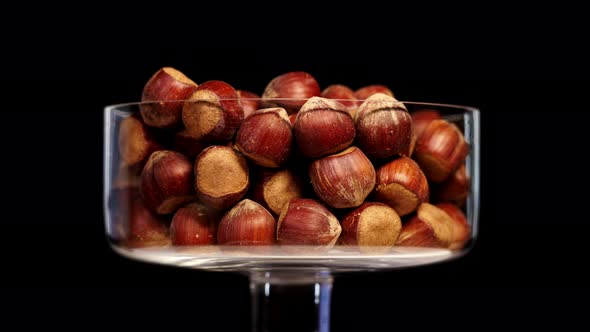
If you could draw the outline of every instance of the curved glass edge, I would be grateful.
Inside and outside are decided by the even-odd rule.
[[[110,243],[109,235],[113,234],[111,214],[109,206],[109,197],[111,189],[111,181],[113,177],[113,161],[112,154],[114,149],[111,148],[115,136],[116,138],[115,127],[112,120],[112,114],[118,106],[113,106],[104,108],[104,134],[103,157],[103,212],[105,220],[105,230],[107,237]]]
[[[469,143],[470,151],[466,161],[466,173],[471,179],[472,188],[467,199],[466,210],[467,217],[472,229],[471,239],[465,248],[459,251],[451,251],[446,249],[393,247],[394,253],[379,255],[355,255],[332,252],[315,255],[286,255],[282,252],[271,254],[237,255],[235,250],[225,250],[220,246],[207,246],[217,250],[217,254],[205,253],[203,251],[177,250],[182,247],[129,248],[117,245],[109,236],[113,231],[113,222],[109,205],[109,198],[114,167],[113,145],[116,134],[118,118],[124,118],[136,113],[126,109],[136,107],[144,103],[129,103],[108,106],[104,108],[103,195],[103,204],[107,239],[114,251],[121,255],[138,261],[206,270],[221,271],[254,271],[287,270],[322,271],[327,270],[335,272],[360,271],[403,268],[437,263],[457,259],[470,252],[478,236],[480,187],[480,112],[477,108],[458,105],[403,101],[404,104],[422,107],[441,107],[462,110],[464,114],[457,114],[444,117],[454,121],[463,121],[465,139]]]
[[[236,247],[224,246],[190,247],[129,248],[112,245],[113,250],[121,255],[138,261],[196,269],[216,271],[240,271],[244,272],[267,271],[324,271],[341,272],[396,269],[419,266],[453,260],[461,257],[469,251],[469,247],[459,251],[453,251],[446,249],[407,247],[393,247],[389,252],[380,254],[361,254],[354,248],[336,247],[328,252],[321,254],[285,254],[282,249],[275,246],[256,248],[258,250],[266,250],[266,252],[256,252],[240,251]]]
[[[162,100],[158,101],[151,101],[129,102],[124,102],[124,103],[108,105],[104,107],[104,112],[110,112],[117,109],[128,107],[152,104],[167,103],[189,102],[193,102],[196,100]],[[438,107],[462,109],[471,112],[478,112],[479,110],[475,107],[463,105],[428,102],[399,101],[405,105],[410,105]],[[303,99],[295,98],[225,98],[221,100],[239,100],[270,101],[281,101],[285,102],[292,101],[300,101]],[[351,99],[330,99],[339,102],[349,102]],[[361,103],[366,100],[358,99],[356,101]]]

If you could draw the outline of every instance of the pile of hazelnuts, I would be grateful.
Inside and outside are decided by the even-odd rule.
[[[157,71],[144,86],[139,112],[121,120],[116,128],[119,166],[113,178],[111,201],[117,231],[114,237],[123,245],[131,247],[221,245],[227,246],[292,245],[324,250],[340,245],[356,246],[362,252],[378,249],[387,250],[394,246],[414,246],[461,249],[470,238],[470,227],[463,211],[470,186],[464,166],[469,147],[460,129],[435,110],[419,110],[410,114],[404,104],[395,99],[391,90],[382,85],[371,85],[354,91],[343,85],[330,85],[322,91],[313,76],[304,72],[290,72],[271,79],[261,96],[237,89],[222,81],[207,81],[199,85],[174,68],[166,67]]]

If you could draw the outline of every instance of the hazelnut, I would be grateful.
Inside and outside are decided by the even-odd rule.
[[[404,224],[396,245],[403,246],[429,247],[448,248],[453,240],[453,220],[446,212],[439,208],[428,203],[423,203],[418,207],[417,215]]]
[[[394,246],[399,236],[402,226],[400,218],[396,211],[386,205],[381,203],[366,202],[345,216],[341,223],[342,231],[340,238],[340,243],[344,245],[352,245],[359,246],[361,252],[374,252],[385,251]]]
[[[351,115],[354,119],[358,103],[353,91],[348,87],[344,85],[335,84],[327,87],[321,92],[321,97],[331,99],[336,99],[345,106],[346,106],[347,110]]]
[[[409,157],[412,157],[413,153],[414,153],[417,140],[417,136],[413,133],[412,134],[410,143],[409,148],[409,149],[406,155]]]
[[[424,174],[416,163],[411,159],[407,157],[402,157],[383,165],[376,170],[375,200],[386,204],[393,208],[400,216],[406,215],[416,210],[420,204],[428,200],[429,194],[429,188],[427,180]]]
[[[265,101],[267,107],[284,107],[289,114],[297,112],[305,102],[304,100],[280,100],[283,99],[305,99],[320,95],[320,89],[319,85],[313,76],[305,72],[289,72],[276,77],[267,85],[263,93],[262,97]]]
[[[164,128],[176,127],[180,124],[182,107],[182,102],[163,102],[167,101],[186,100],[195,90],[198,85],[178,70],[170,67],[164,67],[156,72],[149,80],[144,87],[141,99],[142,102],[155,101],[151,103],[142,104],[140,108],[142,117],[145,123],[150,126]]]
[[[467,221],[465,214],[456,206],[452,204],[446,203],[441,203],[436,205],[440,209],[447,213],[452,219],[453,237],[448,249],[455,250],[462,249],[470,238],[470,226]]]
[[[336,208],[349,208],[359,206],[371,192],[375,185],[375,169],[369,160],[361,150],[356,147],[351,147],[341,152],[313,161],[309,169],[309,174],[313,188],[318,197],[327,204]]]
[[[303,196],[303,184],[301,179],[291,169],[275,170],[269,170],[265,169],[260,172],[252,183],[252,193],[253,199],[268,209],[276,215],[279,215],[285,205],[293,198],[299,198]]]
[[[394,97],[393,93],[387,86],[383,85],[375,84],[376,85],[371,85],[360,88],[354,92],[354,96],[359,100],[363,100],[367,99],[373,95],[379,93],[381,93],[389,96]]]
[[[139,188],[141,170],[144,167],[140,168],[136,166],[130,167],[125,164],[122,161],[117,168],[114,175],[112,184],[112,188],[117,189],[121,189],[130,187],[133,188]]]
[[[170,244],[168,228],[166,225],[166,220],[150,211],[140,198],[134,198],[126,210],[129,214],[124,217],[128,226],[128,238],[123,242],[126,246],[134,248],[141,247],[165,246]]]
[[[183,155],[177,152],[165,150],[162,150],[152,153],[142,171],[140,177],[140,194],[147,207],[159,214],[166,214],[174,212],[179,207],[195,198],[192,186],[193,178],[192,163]]]
[[[217,238],[220,245],[270,245],[274,243],[274,236],[276,229],[276,222],[272,215],[263,207],[259,204],[249,199],[244,199],[237,204],[223,216],[218,228]]]
[[[470,186],[469,179],[466,174],[466,169],[463,163],[452,175],[437,187],[435,193],[435,197],[438,201],[443,202],[448,202],[453,203],[459,206],[463,206],[465,205]]]
[[[355,120],[358,146],[371,158],[386,158],[398,155],[406,155],[409,153],[412,135],[412,121],[411,117],[403,103],[399,102],[392,97],[381,93],[377,93],[365,100],[358,108]]]
[[[329,249],[334,246],[342,230],[340,224],[335,216],[325,207],[320,203],[312,199],[295,198],[285,205],[279,217],[277,225],[277,240],[280,245],[304,245],[321,246],[321,249]]]
[[[460,130],[453,124],[445,120],[433,120],[424,130],[417,141],[414,157],[429,180],[435,183],[440,183],[449,177],[464,161],[468,153],[468,146]]]
[[[342,150],[351,145],[355,137],[356,133],[353,119],[347,111],[345,106],[336,101],[319,97],[312,97],[301,108],[296,117],[294,126],[294,130],[296,141],[301,152],[308,157],[315,158],[334,153]]]
[[[153,152],[160,149],[160,147],[146,125],[144,125],[140,119],[134,116],[131,116],[121,121],[119,129],[118,144],[121,161],[125,166],[130,167],[138,166],[143,168],[143,164]]]
[[[216,236],[216,227],[219,219],[216,212],[199,202],[192,202],[178,209],[174,215],[170,227],[170,236],[173,245],[201,245],[214,244]]]
[[[237,90],[238,97],[240,100],[244,113],[244,118],[248,117],[252,113],[257,110],[261,108],[260,97],[256,94],[252,92],[243,90]]]
[[[235,147],[256,164],[261,166],[275,168],[282,166],[287,162],[293,145],[293,135],[292,128],[285,110],[281,108],[269,108],[257,110],[244,120],[237,133]]]
[[[182,109],[182,119],[188,135],[199,141],[216,142],[231,140],[244,118],[244,113],[236,91],[231,85],[221,81],[209,81],[202,84],[193,92],[185,103]]]
[[[237,203],[244,195],[248,189],[249,185],[249,172],[246,160],[241,154],[230,147],[213,145],[208,147],[201,152],[197,157],[194,168],[195,180],[195,188],[198,198],[204,203],[211,207],[218,209],[225,209],[230,207]]]
[[[442,119],[440,113],[436,110],[427,109],[423,109],[412,113],[413,131],[417,138],[420,136],[428,124],[434,120]]]
[[[179,152],[191,159],[195,159],[200,152],[207,147],[207,144],[199,141],[188,135],[186,131],[183,130],[175,134],[174,141],[174,149]]]

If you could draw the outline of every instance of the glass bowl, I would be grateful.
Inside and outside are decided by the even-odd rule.
[[[479,134],[480,122],[479,111],[474,107],[418,102],[402,102],[410,113],[423,110],[437,111],[443,119],[456,125],[462,133],[468,145],[468,153],[464,163],[468,184],[467,196],[461,204],[471,230],[465,245],[459,249],[396,246],[368,248],[337,244],[330,248],[273,245],[239,246],[202,245],[180,246],[172,245],[168,233],[174,210],[159,215],[155,214],[144,206],[138,207],[133,204],[142,197],[139,193],[140,175],[147,156],[154,150],[165,149],[183,152],[193,165],[199,151],[210,144],[232,146],[233,140],[209,142],[196,146],[187,143],[177,136],[181,128],[154,128],[141,124],[141,111],[179,107],[186,101],[162,101],[158,102],[128,103],[105,107],[104,143],[104,200],[106,235],[111,246],[117,253],[134,260],[194,269],[238,272],[250,275],[253,304],[253,324],[257,330],[271,330],[272,317],[269,313],[273,297],[283,293],[279,287],[302,287],[309,289],[310,303],[311,330],[327,331],[329,327],[329,304],[333,273],[352,271],[364,271],[385,270],[416,266],[446,261],[460,257],[469,251],[477,237],[479,205]],[[297,151],[293,149],[285,167],[293,168],[305,178],[309,161]],[[284,102],[302,105],[307,100],[265,100],[244,98],[240,101],[228,99],[224,102],[251,102],[274,107]],[[140,142],[147,134],[156,143],[155,147],[130,141],[129,137],[140,137]],[[330,209],[339,219],[352,209]],[[174,203],[179,206],[185,203],[198,200],[196,195]],[[130,162],[129,154],[138,151],[144,156]],[[136,118],[135,127],[123,122],[129,118]],[[395,157],[387,159],[371,160],[377,166]],[[258,167],[249,160],[248,167],[251,171]],[[124,131],[134,133],[123,137],[120,133]],[[218,216],[226,213],[228,209],[221,209]],[[405,224],[411,215],[401,218]],[[250,197],[251,193],[246,191],[243,198]],[[283,316],[281,324],[287,324]],[[431,191],[439,185],[430,186]],[[157,228],[152,224],[157,219]],[[301,316],[293,321],[302,321]]]

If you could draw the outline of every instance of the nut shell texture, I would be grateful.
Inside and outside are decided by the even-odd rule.
[[[300,150],[305,156],[315,158],[341,151],[352,144],[356,134],[354,122],[351,116],[344,105],[336,101],[319,97],[313,97],[308,100],[297,114],[294,125],[294,131],[297,143]]]
[[[309,173],[314,191],[322,201],[331,206],[337,208],[349,208],[359,206],[371,192],[375,185],[375,179],[376,175],[375,170],[372,164],[362,151],[356,147],[350,147],[342,152],[316,160],[310,166]]]
[[[285,110],[281,108],[269,108],[265,109],[257,110],[244,120],[238,131],[236,139],[236,148],[256,164],[261,166],[273,168],[280,167],[286,163],[292,150],[293,140],[292,128],[287,114]]]
[[[403,104],[392,97],[381,93],[376,93],[363,102],[359,107],[356,114],[357,145],[371,158],[386,158],[397,155],[408,155],[412,137],[412,119],[406,108]]]
[[[340,224],[337,219],[329,210],[316,200],[296,198],[290,201],[282,211],[277,224],[277,239],[279,244],[284,245],[305,245],[320,246],[325,249],[330,248],[335,244],[342,230]]]

